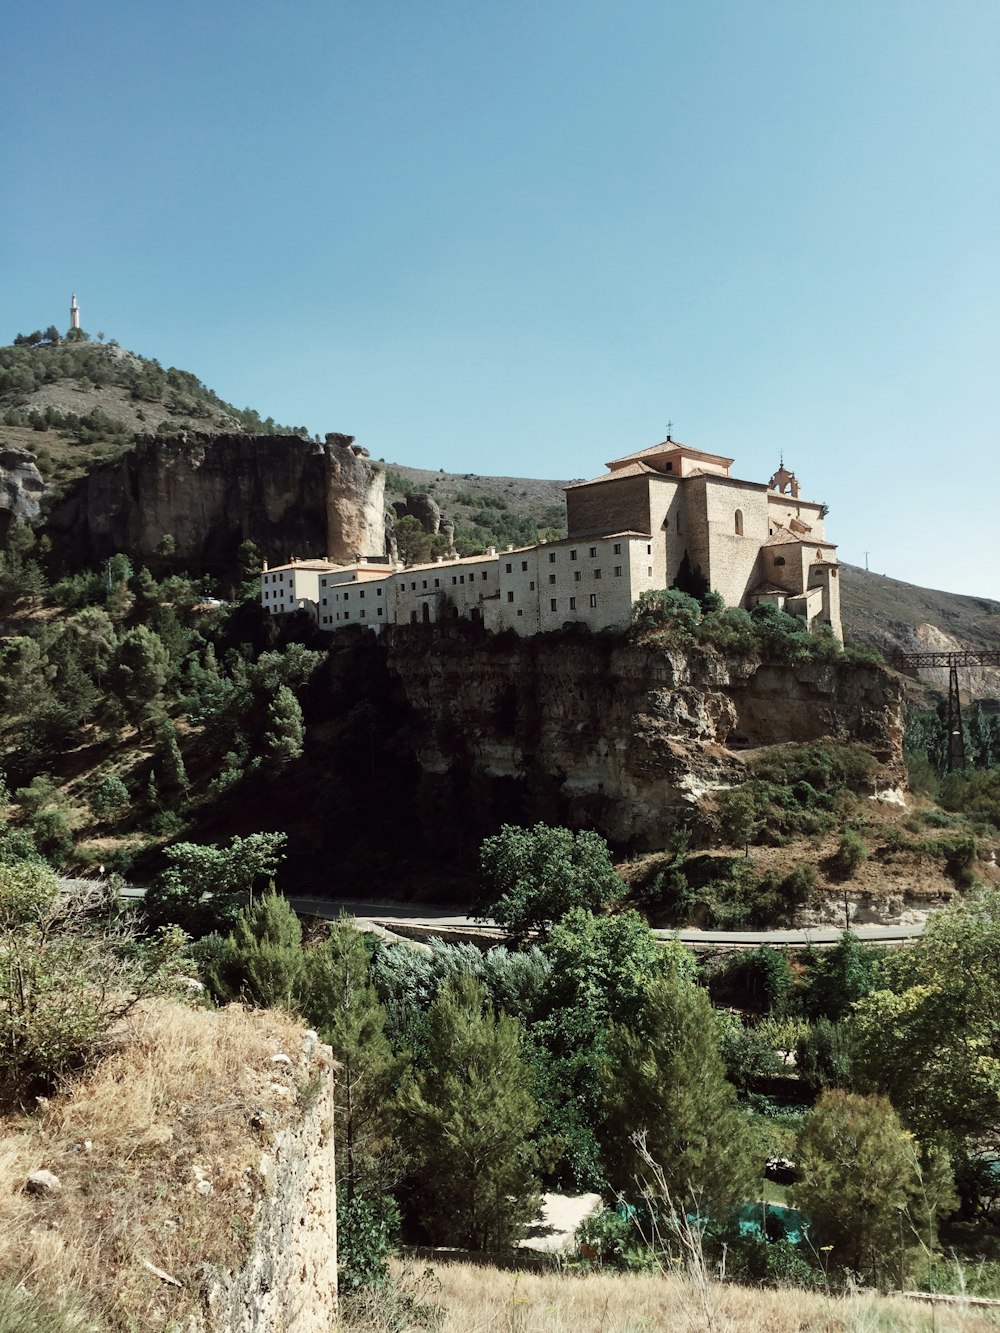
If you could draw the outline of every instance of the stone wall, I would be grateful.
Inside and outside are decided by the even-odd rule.
[[[334,1133],[334,1069],[331,1049],[320,1044],[314,1033],[306,1033],[299,1074],[315,1092],[298,1125],[278,1131],[259,1164],[266,1183],[266,1193],[256,1213],[253,1245],[246,1264],[233,1275],[206,1275],[203,1313],[190,1317],[184,1333],[330,1333],[337,1310],[337,1250]]]
[[[641,475],[600,481],[587,485],[574,486],[566,489],[567,529],[569,537],[631,530],[642,533],[650,533],[649,490],[648,477]]]

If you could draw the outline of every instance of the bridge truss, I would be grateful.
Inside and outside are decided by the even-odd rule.
[[[1000,666],[1000,651],[988,650],[965,650],[961,651],[931,651],[896,654],[887,658],[888,664],[902,672],[911,672],[923,668],[947,668],[949,673],[947,725],[948,745],[947,763],[949,771],[965,768],[966,760],[959,687],[959,671],[964,668],[979,666]]]

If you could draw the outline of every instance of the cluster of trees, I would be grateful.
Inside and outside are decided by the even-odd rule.
[[[797,1052],[803,1092],[817,1097],[787,1148],[799,1165],[792,1198],[811,1220],[810,1242],[823,1267],[889,1282],[929,1261],[941,1222],[957,1205],[955,1178],[965,1209],[984,1207],[984,1168],[1000,1147],[1000,1084],[987,1053],[1000,1044],[1000,1008],[991,987],[1000,949],[1000,895],[987,894],[939,916],[913,949],[882,954],[846,935],[838,948],[794,967],[776,950],[744,955],[725,977],[699,977],[693,957],[678,944],[659,945],[635,912],[605,910],[621,888],[599,839],[541,826],[504,829],[482,845],[483,905],[521,937],[516,949],[437,945],[427,952],[362,936],[345,920],[307,937],[285,901],[268,892],[248,906],[248,885],[235,885],[203,849],[179,854],[146,904],[152,922],[179,921],[202,936],[195,953],[215,997],[293,1008],[322,1033],[343,1065],[337,1104],[344,1247],[357,1272],[372,1276],[372,1236],[389,1236],[401,1213],[412,1233],[443,1243],[494,1249],[510,1243],[530,1218],[542,1187],[597,1188],[668,1220],[697,1215],[707,1244],[724,1243],[771,1271],[734,1229],[738,1206],[761,1196],[764,1161],[775,1146],[755,1105],[754,1085],[784,1070],[780,1052]],[[260,885],[273,871],[279,847],[266,840],[257,847],[229,849]],[[758,1020],[742,1022],[713,1008],[711,992],[742,987]]]
[[[133,355],[115,356],[108,352],[118,344],[103,345],[103,333],[96,345],[81,331],[71,331],[63,339],[54,325],[43,331],[16,335],[12,346],[0,347],[0,404],[7,408],[4,420],[11,425],[35,424],[21,407],[25,399],[43,385],[67,379],[85,388],[113,385],[121,387],[136,402],[164,403],[170,412],[192,417],[227,421],[251,433],[286,433],[310,434],[305,427],[286,428],[248,408],[239,409],[221,399],[192,373],[173,367],[163,368],[158,361]],[[67,423],[53,421],[49,428],[64,429]],[[114,432],[123,430],[122,423],[115,421]]]
[[[740,608],[727,608],[718,593],[706,590],[700,595],[695,595],[678,584],[668,589],[652,590],[642,593],[636,603],[631,632],[634,641],[664,643],[679,647],[698,645],[712,646],[729,653],[751,655],[779,662],[814,660],[881,661],[881,657],[870,650],[853,647],[845,649],[828,626],[816,623],[810,628],[804,618],[790,615],[767,603],[760,603],[750,611]]]
[[[23,633],[7,637],[0,646],[0,720],[5,744],[4,775],[20,806],[22,820],[46,854],[62,861],[72,848],[72,819],[51,778],[62,770],[66,752],[86,743],[112,748],[107,769],[95,772],[85,796],[94,820],[118,823],[142,810],[153,831],[172,832],[179,826],[187,808],[192,762],[217,796],[231,793],[252,773],[278,774],[303,753],[305,725],[298,696],[325,656],[294,642],[284,647],[266,648],[271,629],[254,603],[207,610],[204,583],[176,573],[158,580],[146,568],[135,569],[125,555],[112,556],[101,568],[49,584],[42,565],[47,553],[28,527],[14,526],[0,558],[0,615],[41,602],[60,608],[61,614],[23,619]],[[125,736],[125,764],[114,762]]]

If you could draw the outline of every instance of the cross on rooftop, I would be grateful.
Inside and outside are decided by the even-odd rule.
[[[671,433],[673,428],[673,424],[672,420],[668,420],[666,429],[668,434],[666,436],[667,440],[671,440]]]

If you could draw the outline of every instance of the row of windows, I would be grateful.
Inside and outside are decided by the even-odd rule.
[[[598,604],[597,594],[589,594],[589,607],[596,608]],[[550,598],[550,611],[555,613],[558,609],[558,598]],[[577,599],[574,595],[569,598],[569,610],[577,610]],[[513,603],[515,595],[513,591],[508,591],[507,596],[508,603]],[[519,616],[524,613],[519,609],[517,613]]]
[[[321,617],[321,623],[326,624],[333,623],[334,620],[338,622],[342,620],[346,622],[351,620],[351,613],[345,610],[343,613],[338,612],[334,615],[325,615]],[[359,613],[359,619],[367,619],[366,609],[361,609]],[[377,617],[382,617],[384,613],[383,607],[379,606],[376,610]]]

